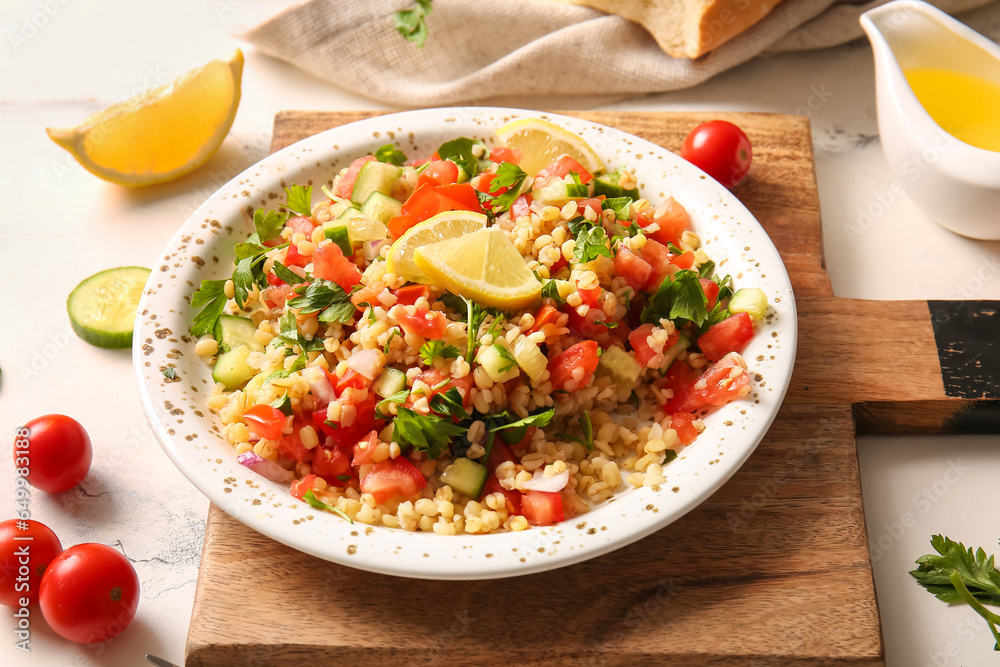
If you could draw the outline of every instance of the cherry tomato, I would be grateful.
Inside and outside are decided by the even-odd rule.
[[[89,470],[92,459],[92,448],[88,434],[81,424],[69,417],[57,414],[41,416],[30,421],[19,431],[15,441],[14,454],[15,468],[27,470],[26,480],[34,487],[50,493],[58,493],[72,488],[81,482]]]
[[[139,580],[133,567],[127,558],[114,548],[103,544],[85,543],[68,548],[52,561],[42,577],[39,598],[42,615],[56,633],[71,641],[88,644],[108,640],[118,635],[127,628],[135,615],[139,599]]]
[[[53,531],[41,522],[30,520],[11,520],[0,522],[0,604],[11,607],[21,607],[20,600],[25,597],[30,602],[37,601],[41,576],[50,563],[62,550],[61,543]]]
[[[745,133],[736,125],[727,121],[713,120],[702,124],[693,129],[684,142],[681,153],[682,157],[700,168],[728,188],[732,188],[742,182],[750,168],[752,157],[751,144]]]

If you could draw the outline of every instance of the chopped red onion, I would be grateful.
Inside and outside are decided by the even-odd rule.
[[[286,483],[291,481],[296,477],[292,471],[286,470],[276,463],[263,458],[252,451],[247,451],[237,456],[237,461],[241,464],[253,471],[272,481],[280,483]]]
[[[358,350],[347,360],[347,366],[370,380],[374,380],[379,374],[386,361],[386,357],[382,351],[378,349]]]
[[[537,470],[532,479],[524,483],[523,487],[528,490],[550,492],[559,492],[568,484],[569,478],[569,471],[565,470],[559,473],[549,477],[545,477],[542,470]]]

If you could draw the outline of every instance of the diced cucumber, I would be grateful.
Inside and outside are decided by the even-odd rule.
[[[380,374],[373,384],[373,391],[379,396],[383,398],[387,398],[402,390],[406,387],[406,374],[399,370],[389,366],[385,366],[382,370]]]
[[[586,185],[574,183],[555,183],[532,191],[532,198],[538,201],[542,201],[550,204],[561,205],[575,199],[585,198],[589,196],[589,190]]]
[[[614,171],[594,177],[594,196],[604,195],[609,198],[622,197],[630,197],[634,200],[639,200],[639,190],[636,188],[627,189],[620,186],[621,170],[619,169]]]
[[[519,373],[519,366],[511,353],[499,343],[495,343],[481,348],[477,358],[478,362],[495,384],[506,382],[517,377]]]
[[[488,475],[487,467],[470,459],[462,457],[455,460],[447,466],[440,476],[440,481],[449,486],[457,493],[476,499],[480,497]]]
[[[284,414],[288,416],[293,414],[291,399],[286,393],[271,403],[270,405],[280,410]]]
[[[346,224],[338,224],[324,229],[324,234],[326,238],[331,240],[338,245],[345,256],[350,257],[353,253],[353,248],[350,239],[348,228]]]
[[[345,221],[354,216],[361,215],[361,209],[357,207],[351,206],[352,207],[345,208],[342,212],[335,220],[340,220]]]
[[[731,314],[735,314],[741,312],[747,312],[754,321],[759,321],[765,316],[768,306],[768,301],[767,297],[763,291],[757,288],[743,288],[738,290],[730,299],[728,309]]]
[[[394,165],[375,161],[364,162],[355,182],[350,199],[355,205],[363,205],[373,192],[380,192],[386,195],[391,195],[396,181],[400,177],[402,170]]]
[[[515,341],[512,353],[514,358],[517,363],[531,379],[537,382],[540,377],[547,367],[547,359],[536,344],[525,336],[521,336]]]
[[[691,344],[690,340],[682,334],[679,334],[679,339],[675,344],[663,352],[664,356],[664,361],[660,369],[666,369],[672,364],[680,352],[689,348]]]
[[[252,351],[245,345],[241,345],[231,350],[219,355],[212,375],[215,382],[222,382],[228,392],[238,389],[248,382],[258,372],[247,364],[247,359]]]
[[[461,164],[455,163],[458,168],[457,183],[462,183],[470,180],[471,176]]]
[[[635,387],[642,369],[637,361],[630,354],[620,347],[613,346],[606,349],[600,358],[595,374],[609,376],[619,389],[625,388],[630,389]]]
[[[247,346],[250,351],[264,352],[265,347],[254,337],[257,328],[249,318],[222,314],[217,322],[214,334],[219,346],[219,353],[225,353],[242,345]]]
[[[401,214],[402,203],[388,195],[378,191],[370,194],[364,203],[361,210],[366,215],[371,219],[386,224],[393,218]]]

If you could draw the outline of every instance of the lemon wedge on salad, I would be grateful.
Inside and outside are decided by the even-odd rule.
[[[551,122],[536,118],[526,118],[513,121],[496,130],[496,135],[505,147],[519,149],[523,156],[518,166],[530,176],[534,177],[538,171],[552,163],[560,155],[567,154],[574,159],[589,172],[596,173],[604,170],[604,163],[593,148],[581,137]]]
[[[166,85],[146,91],[91,115],[74,127],[62,129],[46,128],[51,139],[71,153],[84,168],[102,179],[128,186],[141,186],[172,180],[202,165],[216,152],[232,125],[240,99],[243,56],[238,49],[228,61],[215,60],[182,75]]]
[[[510,311],[529,306],[540,299],[542,287],[514,245],[500,229],[492,226],[452,239],[418,247],[414,253],[414,262],[435,284],[483,305]]]
[[[432,279],[414,262],[414,254],[417,248],[434,243],[463,236],[484,228],[488,220],[485,214],[468,211],[446,211],[438,214],[412,227],[393,243],[386,259],[386,270],[411,282],[430,283]]]

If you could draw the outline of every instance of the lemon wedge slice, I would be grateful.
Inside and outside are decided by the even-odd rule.
[[[525,118],[513,121],[496,130],[496,135],[504,146],[518,149],[524,154],[518,166],[530,176],[534,177],[539,170],[549,165],[562,154],[567,154],[578,162],[591,173],[604,171],[604,163],[593,148],[581,137],[551,122],[536,118]]]
[[[418,247],[414,254],[415,263],[437,285],[484,305],[510,311],[529,306],[540,299],[542,285],[535,277],[514,245],[500,229],[494,227],[483,229],[452,239]]]
[[[414,261],[414,253],[417,248],[430,244],[460,237],[484,228],[487,222],[487,215],[469,211],[449,211],[440,213],[412,227],[393,243],[386,259],[386,270],[413,282],[428,283],[433,282]]]
[[[89,116],[77,126],[63,129],[46,128],[51,139],[71,153],[84,168],[100,178],[126,186],[141,186],[172,180],[204,164],[217,150],[231,127],[240,100],[243,56],[238,49],[228,61],[214,60],[181,76],[169,83],[108,107]]]

